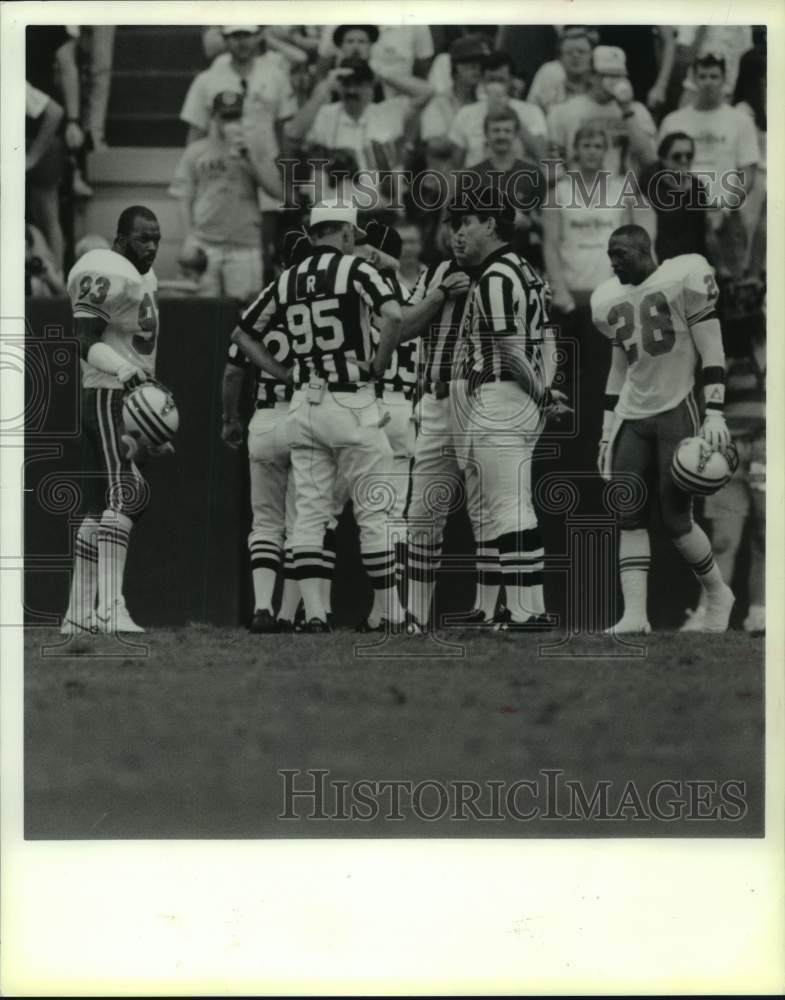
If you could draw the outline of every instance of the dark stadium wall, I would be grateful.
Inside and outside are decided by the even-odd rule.
[[[129,608],[137,620],[148,626],[202,622],[225,625],[245,623],[252,607],[246,541],[250,523],[247,454],[229,451],[221,442],[221,383],[226,347],[236,311],[232,303],[211,300],[165,299],[161,303],[161,334],[158,357],[158,376],[175,394],[181,417],[175,457],[150,463],[145,471],[151,486],[151,502],[134,531],[128,557],[126,593]],[[25,621],[29,624],[56,625],[67,603],[73,531],[78,521],[79,448],[78,443],[79,366],[77,344],[72,337],[68,300],[27,300],[24,533],[25,555]],[[596,441],[594,414],[600,411],[604,372],[586,382],[579,401],[587,417],[576,422],[585,431],[562,445],[562,458],[540,456],[535,462],[534,482],[572,483],[574,502],[561,491],[549,496],[549,511],[539,510],[552,569],[545,575],[548,607],[576,625],[596,626],[609,618],[608,577],[616,577],[613,534],[601,504],[601,483],[593,472]],[[651,623],[672,628],[682,620],[684,607],[694,602],[695,584],[655,524],[650,595]],[[339,523],[335,605],[338,622],[354,624],[370,606],[370,593],[362,572],[353,518],[346,512]],[[445,565],[436,588],[441,612],[470,608],[473,597],[472,556],[454,557],[450,553],[474,551],[467,517],[461,510],[448,521]],[[591,550],[592,539],[601,537],[608,546],[604,558]]]

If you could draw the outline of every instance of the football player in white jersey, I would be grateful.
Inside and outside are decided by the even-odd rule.
[[[591,300],[593,322],[613,343],[611,366],[607,381],[599,466],[606,479],[616,474],[635,475],[646,490],[646,501],[636,510],[621,514],[619,567],[624,604],[624,615],[609,631],[616,634],[649,632],[647,593],[650,547],[647,522],[652,491],[657,494],[666,531],[693,571],[706,595],[706,631],[726,631],[734,597],[717,567],[708,537],[692,518],[692,497],[675,486],[670,472],[673,455],[681,440],[700,433],[711,449],[722,449],[730,443],[730,434],[723,415],[725,367],[720,325],[716,311],[718,292],[713,270],[702,255],[688,254],[668,259],[658,266],[652,258],[649,235],[639,226],[625,225],[611,233],[608,252],[614,275],[595,290]],[[700,359],[706,412],[702,423],[694,389],[694,371]]]
[[[134,461],[136,442],[126,434],[123,419],[123,400],[125,392],[155,375],[158,329],[157,279],[152,269],[162,234],[155,214],[145,207],[134,205],[121,212],[112,250],[92,250],[79,259],[68,276],[67,286],[73,312],[75,333],[80,342],[82,378],[81,408],[84,518],[77,532],[70,599],[61,631],[70,635],[85,631],[144,632],[129,616],[123,595],[123,580],[130,531],[147,503],[148,487]]]

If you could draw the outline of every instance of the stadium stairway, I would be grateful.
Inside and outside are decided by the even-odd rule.
[[[77,206],[76,238],[87,233],[99,233],[111,239],[118,215],[127,205],[139,203],[146,205],[158,215],[163,236],[155,271],[160,277],[170,277],[176,274],[176,259],[183,239],[177,202],[167,192],[185,141],[186,127],[178,118],[190,82],[207,64],[202,48],[201,26],[119,26],[116,33],[110,98],[106,127],[108,149],[88,156],[88,178],[95,192],[94,198]]]

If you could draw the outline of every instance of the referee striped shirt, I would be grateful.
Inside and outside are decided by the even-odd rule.
[[[453,367],[461,322],[466,304],[466,293],[446,300],[438,317],[433,320],[422,339],[424,348],[421,376],[425,383],[448,382],[453,378]],[[439,286],[448,275],[462,270],[454,260],[445,260],[429,267],[422,273],[406,304],[414,305],[418,303]]]
[[[471,288],[462,333],[466,340],[462,366],[464,375],[474,386],[490,381],[516,381],[524,368],[540,373],[542,369],[541,349],[544,325],[547,321],[547,285],[526,260],[508,246],[502,246],[483,262],[481,272]]]
[[[372,314],[379,311],[383,304],[395,298],[393,291],[373,266],[360,258],[330,248],[316,249],[313,254],[286,270],[263,290],[244,312],[238,322],[242,330],[259,339],[272,327],[281,327],[288,339],[295,367],[295,384],[303,384],[315,376],[333,383],[361,382],[368,378],[354,362],[371,360],[374,350],[371,329]]]
[[[291,400],[292,386],[275,378],[263,369],[256,367],[256,375],[255,398],[257,403],[271,404]],[[285,331],[277,326],[268,330],[261,339],[262,343],[278,362],[289,368],[292,363],[290,344]],[[236,344],[230,343],[227,354],[227,362],[241,368],[253,364]]]

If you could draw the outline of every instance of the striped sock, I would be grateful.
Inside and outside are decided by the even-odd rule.
[[[129,537],[133,522],[125,515],[116,511],[105,510],[102,516],[100,525],[97,532],[98,567],[98,612],[105,616],[115,602],[123,599],[123,583]]]
[[[255,601],[255,610],[265,609],[271,612],[276,580],[281,567],[281,547],[276,543],[265,539],[255,538],[252,534],[249,538],[249,548],[252,572]]]
[[[68,607],[64,618],[76,624],[90,624],[88,620],[92,615],[96,598],[98,579],[98,557],[97,534],[100,525],[95,518],[88,516],[82,521],[76,536],[74,550],[74,566]]]
[[[329,528],[325,530],[323,541],[322,556],[321,588],[323,605],[328,612],[332,610],[331,593],[336,561],[336,541],[335,530]]]
[[[293,623],[296,610],[301,598],[299,585],[295,575],[294,559],[292,549],[288,546],[285,550],[285,556],[283,576],[283,587],[280,608],[278,614],[279,618]]]
[[[477,541],[475,557],[477,574],[477,585],[475,601],[475,608],[483,611],[486,619],[492,619],[495,613],[502,581],[502,570],[496,541]]]
[[[620,531],[619,573],[624,603],[624,618],[647,621],[647,587],[650,562],[650,543],[648,531],[644,528]]]
[[[710,542],[704,530],[694,523],[689,533],[673,539],[673,544],[687,562],[704,590],[708,594],[723,589],[725,585],[722,575],[715,561]]]
[[[373,587],[373,604],[369,617],[369,624],[376,626],[383,617],[394,624],[402,621],[404,616],[395,585],[395,558],[393,550],[362,551],[362,561]]]
[[[536,527],[525,531],[505,533],[498,538],[497,542],[507,603],[513,621],[524,621],[530,617],[544,612],[542,590],[544,563],[544,551],[540,529]]]
[[[325,622],[327,613],[322,600],[322,584],[324,567],[321,548],[312,546],[294,546],[293,551],[295,574],[298,581],[304,605],[306,622],[315,617]]]
[[[423,537],[410,535],[408,542],[408,559],[409,563],[408,582],[408,611],[422,626],[429,622],[437,572],[441,562],[441,540],[434,542],[425,541]]]

